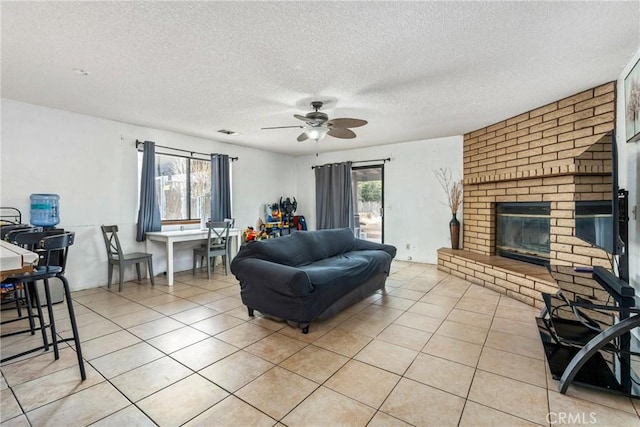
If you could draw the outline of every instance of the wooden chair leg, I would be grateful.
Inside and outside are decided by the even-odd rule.
[[[121,292],[123,287],[124,277],[124,269],[122,265],[120,265],[118,266],[119,270],[119,292]]]
[[[112,288],[111,287],[113,272],[113,263],[112,265],[109,261],[108,266],[108,288]]]
[[[154,284],[155,286],[154,280],[153,265],[151,257],[147,262],[147,266],[148,266],[150,280],[153,286]]]

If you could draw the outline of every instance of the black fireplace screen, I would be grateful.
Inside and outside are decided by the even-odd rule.
[[[497,203],[496,208],[496,253],[499,255],[541,265],[548,264],[550,256],[550,202],[521,202],[519,203]]]

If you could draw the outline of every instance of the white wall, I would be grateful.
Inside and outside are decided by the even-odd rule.
[[[629,250],[630,283],[640,292],[640,141],[633,143],[626,143],[625,120],[625,107],[624,80],[633,67],[640,58],[640,49],[621,73],[617,82],[617,112],[616,135],[619,158],[619,187],[624,188],[629,191],[629,207],[630,211],[636,206],[636,217],[630,212],[629,219]]]
[[[437,263],[437,248],[450,246],[448,223],[450,219],[445,195],[434,176],[434,170],[448,165],[457,177],[462,177],[462,136],[379,146],[296,158],[175,133],[2,99],[2,139],[0,147],[0,205],[18,207],[23,213],[23,222],[29,222],[29,195],[33,193],[55,193],[60,195],[60,227],[76,232],[76,242],[70,253],[67,272],[73,290],[105,285],[107,276],[106,255],[99,228],[101,224],[119,224],[124,247],[130,251],[146,250],[145,244],[135,242],[135,225],[137,217],[137,153],[134,140],[152,140],[158,144],[202,152],[220,152],[239,157],[239,161],[233,163],[233,210],[238,229],[255,225],[265,203],[278,200],[282,196],[295,196],[298,202],[297,214],[305,216],[310,229],[315,229],[315,178],[311,166],[332,162],[392,158],[385,166],[385,242],[398,247],[398,259]],[[191,253],[188,246],[174,257],[177,270],[190,269]],[[166,258],[155,242],[150,249],[155,253],[154,266],[157,274],[166,269]],[[125,278],[132,279],[135,273],[130,268]]]
[[[72,289],[76,290],[104,285],[107,280],[106,253],[99,226],[103,224],[118,224],[123,245],[128,251],[145,251],[145,244],[135,242],[135,225],[137,218],[137,153],[134,140],[151,140],[161,145],[207,153],[218,152],[240,157],[233,165],[233,211],[238,229],[254,224],[265,203],[293,193],[295,176],[290,157],[175,133],[138,126],[2,99],[2,121],[0,153],[0,206],[16,207],[23,212],[23,222],[29,222],[29,195],[33,193],[55,193],[60,195],[60,227],[76,232],[76,241],[69,254],[67,273]],[[191,268],[191,250],[183,250],[176,258],[176,270]],[[166,258],[154,257],[154,267],[157,274],[166,270]],[[135,276],[131,268],[126,275],[127,280]]]
[[[463,136],[386,145],[335,152],[296,158],[296,198],[303,208],[297,213],[305,215],[309,229],[315,229],[315,175],[310,166],[336,162],[392,158],[384,166],[384,196],[385,228],[384,233],[385,243],[391,244],[397,247],[397,259],[404,260],[411,259],[418,262],[437,263],[437,249],[441,247],[450,247],[450,240],[448,224],[452,216],[446,204],[446,196],[434,174],[435,170],[447,166],[454,172],[454,177],[462,178],[463,166]],[[462,212],[458,212],[458,218],[462,219]]]

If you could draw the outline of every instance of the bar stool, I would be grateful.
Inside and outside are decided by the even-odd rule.
[[[40,319],[40,328],[43,328],[43,320],[42,311],[40,305],[37,306],[38,313],[36,317],[33,313],[33,298],[30,294],[30,287],[23,283],[7,283],[3,282],[0,286],[2,297],[1,305],[14,303],[17,310],[17,317],[13,319],[7,320],[0,322],[1,325],[17,322],[23,320],[22,307],[24,305],[27,311],[27,318],[29,322],[31,335],[35,335],[35,318]],[[34,244],[21,244],[15,241],[15,235],[22,233],[42,231],[42,227],[32,227],[24,225],[18,227],[10,230],[4,230],[3,240],[17,245],[29,250],[34,250]],[[3,334],[0,337],[5,337],[20,334],[28,331],[23,331],[11,332]],[[43,343],[48,349],[46,335],[43,333]]]
[[[39,253],[40,261],[38,267],[33,271],[8,277],[1,283],[8,284],[26,283],[25,289],[32,286],[32,294],[39,313],[43,338],[43,345],[2,359],[0,362],[11,360],[39,350],[48,350],[48,345],[45,328],[50,328],[55,360],[59,359],[59,351],[58,342],[74,341],[82,381],[86,379],[86,375],[72,300],[68,281],[64,274],[69,246],[74,244],[75,232],[64,232],[60,234],[51,235],[46,232],[37,232],[33,233],[20,233],[15,236],[15,242],[26,247],[33,247],[34,252]],[[57,335],[49,284],[50,278],[58,278],[62,282],[72,329],[73,337],[59,339]],[[37,285],[41,280],[44,284],[49,323],[45,325],[40,306],[41,306],[37,290]]]
[[[2,306],[7,304],[14,303],[17,311],[17,317],[7,320],[0,321],[0,325],[3,325],[24,320],[22,312],[23,304],[27,311],[27,317],[29,324],[29,330],[22,330],[0,334],[0,337],[6,337],[27,332],[31,332],[31,336],[35,334],[36,329],[35,318],[39,319],[40,330],[43,330],[43,319],[41,307],[38,307],[38,314],[34,316],[33,307],[31,303],[32,299],[29,293],[29,287],[22,283],[8,283],[2,282],[0,288],[1,302]],[[43,345],[47,346],[47,341],[46,334],[42,333]],[[3,306],[2,310],[6,310]]]

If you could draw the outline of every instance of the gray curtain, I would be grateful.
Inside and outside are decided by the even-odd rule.
[[[315,167],[316,189],[316,229],[344,228],[347,227],[353,229],[354,225],[351,168],[352,162],[345,162],[337,164],[331,164]]]
[[[227,218],[231,218],[231,196],[229,162],[229,156],[222,154],[211,154],[211,221],[223,221]]]
[[[144,146],[141,176],[140,195],[136,241],[144,241],[146,232],[153,231],[161,231],[161,217],[156,195],[155,180],[155,143],[151,141],[145,141]]]

